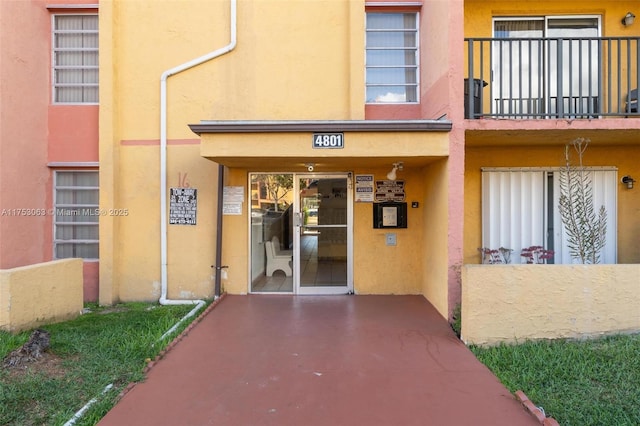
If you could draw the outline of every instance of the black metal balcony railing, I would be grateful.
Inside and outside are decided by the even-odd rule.
[[[586,37],[582,38],[466,38],[465,43],[467,51],[467,77],[465,81],[465,118],[488,117],[514,119],[587,119],[610,117],[639,117],[637,90],[640,86],[640,37]]]

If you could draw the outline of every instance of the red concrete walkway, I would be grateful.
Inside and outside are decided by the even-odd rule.
[[[133,387],[98,425],[231,425],[235,426],[252,425],[329,425],[370,426],[383,425],[507,426],[540,425],[455,336],[448,324],[422,296],[250,296],[226,296],[183,339],[149,370],[146,381]]]

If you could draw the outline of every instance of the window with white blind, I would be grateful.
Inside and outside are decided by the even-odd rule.
[[[482,169],[482,235],[483,247],[491,249],[507,248],[513,250],[510,263],[526,263],[526,259],[520,256],[522,249],[533,246],[540,246],[554,251],[554,257],[546,263],[569,264],[578,262],[571,258],[567,242],[567,236],[563,226],[559,210],[560,182],[558,170],[527,169]],[[617,171],[612,169],[588,169],[591,181],[594,206],[596,213],[603,204],[607,213],[606,244],[600,255],[600,263],[612,264],[617,262],[616,238],[617,234]]]
[[[546,114],[555,115],[562,105],[562,112],[597,113],[600,89],[602,50],[596,37],[600,37],[600,16],[558,16],[536,17],[518,17],[494,18],[494,35],[496,39],[492,45],[492,95],[494,104],[499,112],[522,114]]]
[[[75,104],[98,103],[98,14],[61,14],[53,16],[53,50],[52,54],[53,66],[53,103]]]
[[[99,207],[99,192],[98,171],[55,171],[54,209],[54,259],[73,258],[98,259],[99,255],[98,233]]]
[[[389,13],[367,12],[366,20],[366,103],[417,103],[419,91],[419,42],[418,13]]]

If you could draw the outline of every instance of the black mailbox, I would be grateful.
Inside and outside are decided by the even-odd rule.
[[[373,228],[377,229],[380,228],[407,228],[407,202],[386,202],[384,203],[373,203]]]

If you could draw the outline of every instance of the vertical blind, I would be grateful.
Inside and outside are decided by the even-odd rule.
[[[54,253],[56,259],[76,257],[96,260],[99,256],[98,248],[99,192],[98,171],[58,171],[55,175]]]
[[[578,262],[570,256],[567,242],[567,238],[559,211],[559,202],[560,192],[558,172],[539,170],[505,170],[482,171],[482,239],[483,247],[491,249],[505,248],[512,249],[511,263],[526,263],[520,255],[523,248],[534,246],[542,246],[555,252],[553,262],[557,264],[569,264]],[[606,244],[600,255],[600,263],[617,263],[617,257],[617,172],[613,170],[588,170],[592,186],[594,209],[597,215],[601,205],[605,207],[607,214],[607,225]],[[548,232],[552,233],[553,247],[548,247]],[[546,185],[550,178],[552,185]],[[548,187],[553,188],[550,194]]]
[[[54,15],[53,45],[54,103],[98,103],[98,15]]]
[[[367,13],[366,18],[366,103],[393,103],[418,102],[418,22],[416,13]]]
[[[482,189],[483,247],[494,249],[502,247],[513,250],[510,263],[523,263],[520,255],[521,249],[535,245],[544,247],[545,227],[545,171],[493,171],[482,173]]]

